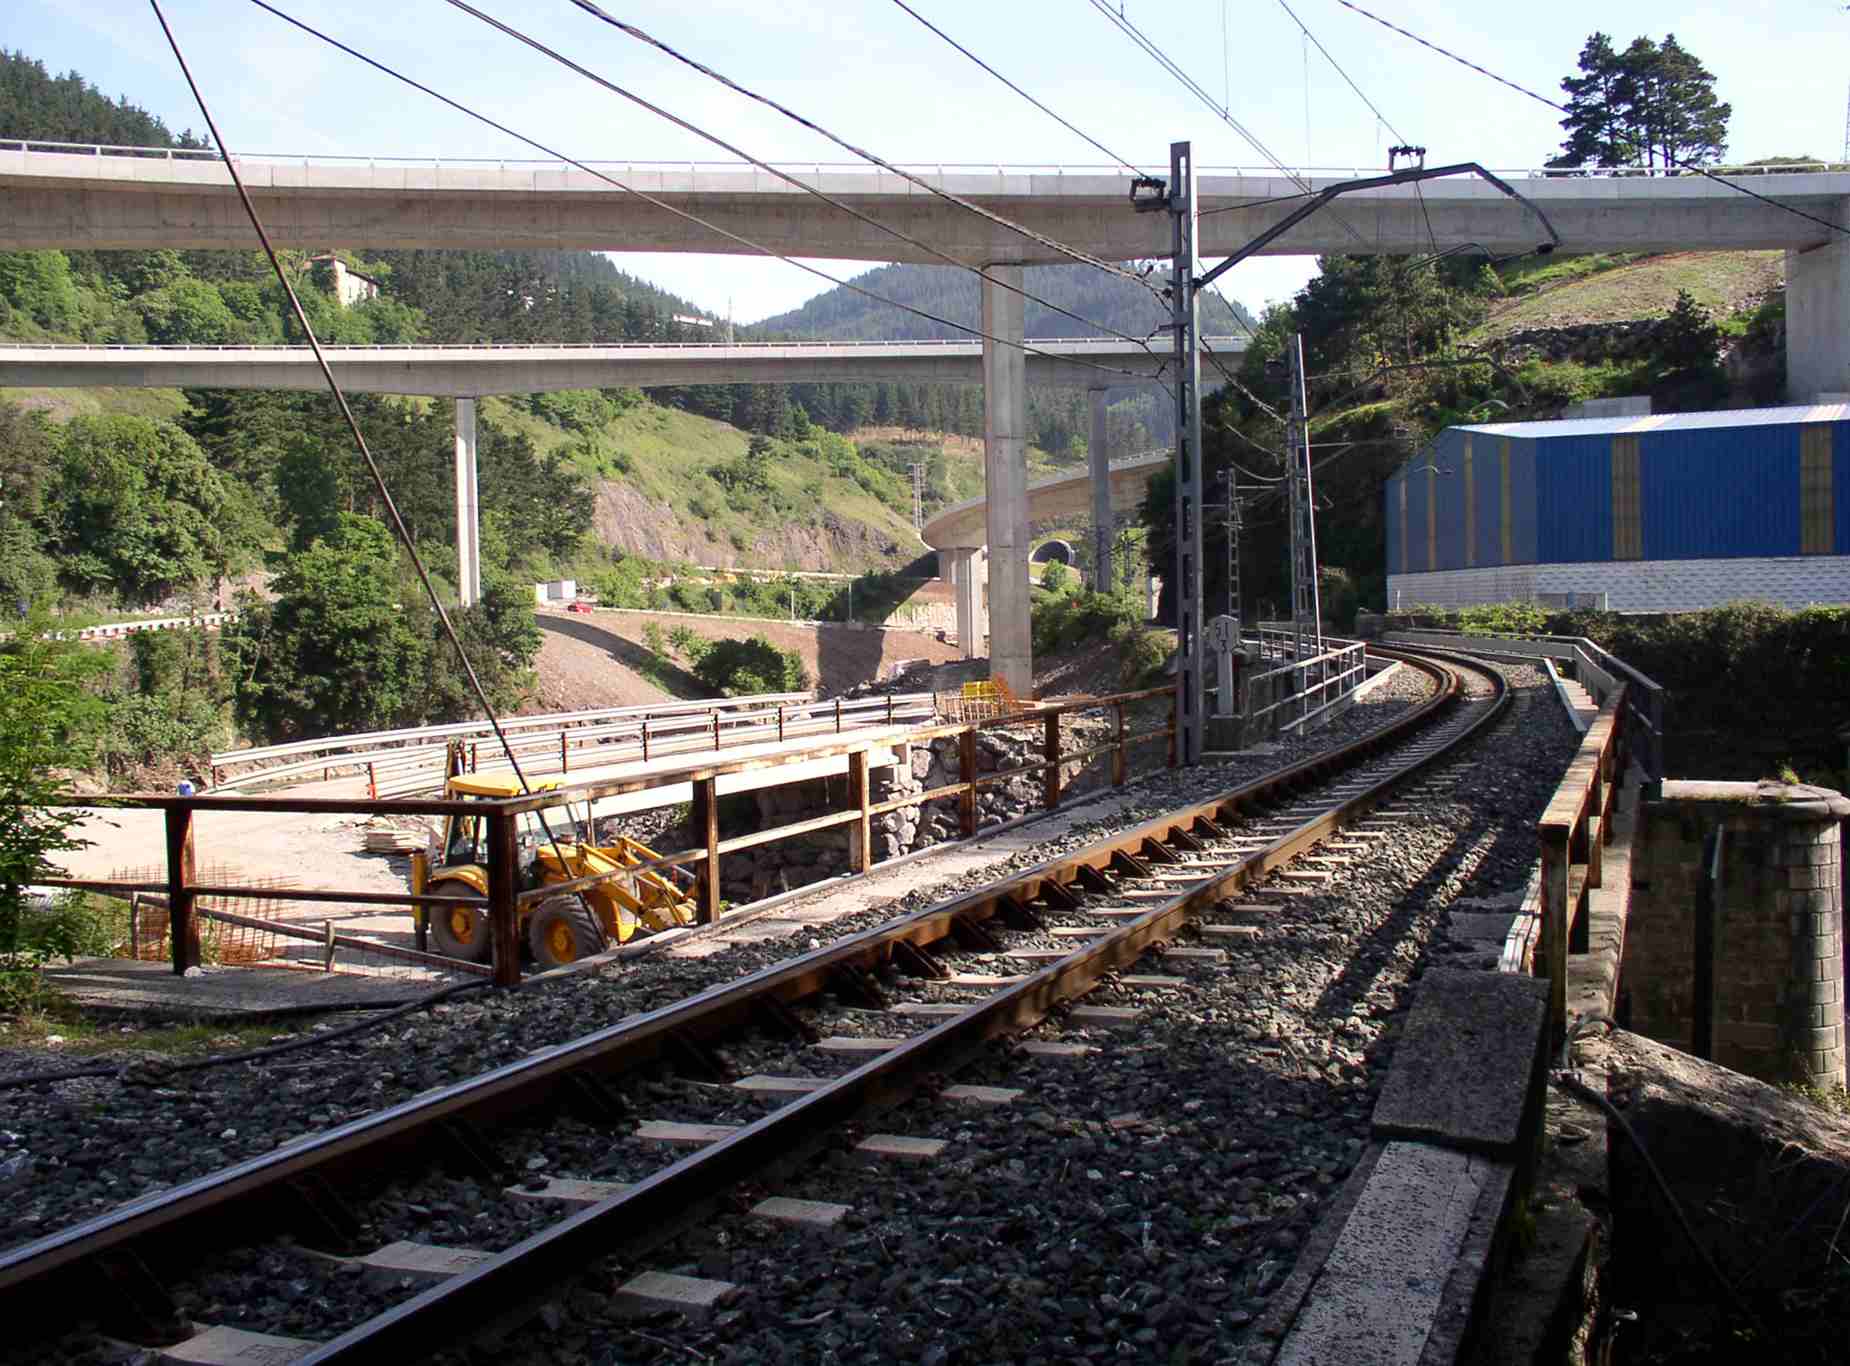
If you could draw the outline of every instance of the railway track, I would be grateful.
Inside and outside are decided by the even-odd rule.
[[[1434,698],[1367,740],[1075,849],[1050,862],[532,1056],[108,1212],[0,1255],[0,1302],[17,1332],[55,1339],[76,1302],[114,1305],[112,1330],[150,1342],[191,1333],[165,1292],[172,1268],[211,1265],[222,1250],[289,1235],[297,1253],[390,1286],[377,1311],[318,1345],[244,1344],[318,1363],[417,1359],[528,1314],[608,1257],[632,1265],[732,1199],[739,1188],[795,1178],[805,1157],[840,1142],[839,1133],[920,1094],[941,1108],[1007,1106],[1014,1088],[949,1084],[948,1077],[1052,1017],[1101,1029],[1136,1027],[1134,1006],[1073,1005],[1089,993],[1135,1000],[1163,996],[1239,954],[1271,915],[1377,848],[1415,776],[1496,719],[1508,697],[1500,677],[1479,665],[1427,656],[1406,658],[1435,678]],[[382,1239],[405,1229],[387,1186],[442,1166],[521,1207],[523,1236],[496,1250]],[[709,1293],[700,1280],[646,1272],[617,1296],[645,1307]],[[871,1134],[849,1148],[869,1161],[933,1156],[942,1140]],[[760,1217],[831,1223],[846,1212],[829,1202],[773,1202]],[[1039,1040],[1020,1051],[1053,1064],[1087,1048]],[[666,1074],[688,1080],[680,1087],[609,1083]],[[540,1143],[523,1127],[542,1115],[557,1131]]]

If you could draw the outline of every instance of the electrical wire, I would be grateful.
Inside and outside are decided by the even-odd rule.
[[[576,7],[633,38],[652,47],[740,95],[764,105],[858,157],[947,202],[1075,262],[1149,286],[1142,277],[1120,265],[1110,263],[1058,241],[948,191],[856,145],[766,95],[746,87],[681,52],[637,26],[610,15],[590,0],[570,0]],[[486,21],[587,75],[575,64],[468,5],[464,0],[447,0],[451,5]]]
[[[1058,360],[1106,374],[1126,376],[1139,383],[1161,382],[1161,371],[1155,376],[1076,357],[1062,356],[1025,343],[994,335],[974,327],[888,297],[792,257],[718,225],[646,191],[639,190],[578,159],[569,156],[478,111],[357,50],[263,0],[249,0],[253,5],[341,52],[479,122],[558,161],[685,222],[865,298],[965,334],[1043,358]]]
[[[1257,152],[1277,170],[1308,196],[1315,193],[1308,179],[1291,170],[1254,134],[1230,114],[1230,110],[1212,100],[1209,93],[1122,13],[1115,11],[1103,0],[1089,0],[1090,4],[1178,82],[1232,128]],[[1359,243],[1368,244],[1360,232],[1337,213],[1331,211],[1330,216]]]
[[[968,271],[986,281],[1089,328],[1137,345],[1140,340],[1087,318],[1017,286],[1002,281],[901,230],[879,220],[790,173],[747,152],[730,141],[712,133],[592,71],[528,35],[459,0],[450,0],[453,6],[521,42],[598,85],[633,102],[644,109],[873,228],[961,270]]]
[[[1469,59],[1448,50],[1348,0],[1337,0],[1346,8],[1450,60],[1477,72],[1495,82],[1561,113],[1570,112],[1566,106],[1504,77]],[[1744,195],[1806,220],[1837,234],[1850,236],[1850,228],[1836,224],[1748,187],[1701,166],[1665,154],[1667,163],[1679,169],[1715,182]]]
[[[1359,98],[1375,116],[1379,123],[1387,127],[1402,145],[1411,141],[1398,130],[1341,66],[1285,0],[1279,0],[1280,6],[1300,29],[1305,39],[1312,43]]]
[[[903,0],[893,0],[897,6],[942,40],[1008,88],[1110,159],[1113,163],[1137,176],[1144,176],[1143,171],[1070,122],[992,67],[976,54],[932,23]],[[1226,17],[1223,10],[1223,26]]]
[[[252,227],[285,294],[368,471],[371,480],[463,670],[469,686],[492,729],[524,795],[533,791],[455,626],[431,578],[393,496],[328,361],[304,309],[255,208],[236,164],[157,0],[149,0],[234,185]],[[533,811],[556,858],[564,865],[564,856],[544,810]],[[600,943],[608,944],[602,923],[582,891],[576,895],[597,928]]]

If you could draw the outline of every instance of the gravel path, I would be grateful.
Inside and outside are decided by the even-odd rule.
[[[1088,1041],[1099,1050],[1077,1061],[1031,1063],[1001,1048],[958,1080],[1025,1088],[1016,1105],[985,1111],[921,1101],[878,1121],[881,1130],[949,1139],[944,1159],[895,1173],[841,1147],[776,1192],[854,1204],[848,1224],[825,1238],[735,1220],[686,1238],[648,1265],[737,1280],[741,1297],[701,1330],[612,1320],[601,1294],[579,1295],[570,1322],[523,1332],[530,1360],[1042,1360],[1165,1355],[1184,1347],[1205,1361],[1235,1350],[1329,1194],[1355,1159],[1427,933],[1445,902],[1519,886],[1534,854],[1531,828],[1576,742],[1542,674],[1506,668],[1517,690],[1513,716],[1430,785],[1442,791],[1370,861],[1341,870],[1326,893],[1291,898],[1254,943],[1223,965],[1187,968],[1177,991],[1106,989],[1095,1001],[1143,1009],[1135,1029],[1074,1031],[1050,1020],[1041,1035]],[[12,1093],[2,1141],[30,1156],[36,1178],[0,1214],[0,1245],[11,1245],[160,1187],[701,989],[811,947],[810,937],[735,945],[701,960],[654,956],[613,973],[504,997],[468,1001],[276,1064],[196,1074],[170,1087],[78,1082]],[[194,1318],[317,1337],[380,1309],[379,1289],[295,1249],[272,1247],[229,1254],[186,1294]],[[436,1172],[399,1184],[369,1208],[383,1235],[482,1248],[503,1247],[556,1213]],[[1399,681],[1312,739],[1211,770],[1161,774],[1132,788],[1111,829],[1228,787],[1375,725],[1418,689]],[[517,1171],[625,1180],[661,1165],[661,1150],[582,1125],[554,1124],[541,1134],[499,1133],[494,1142]],[[628,1085],[640,1117],[741,1123],[759,1111],[736,1093],[661,1074]],[[740,1066],[831,1074],[843,1060],[776,1039],[746,1039],[733,1050]],[[993,879],[993,869],[932,886],[927,860],[906,897],[829,926],[830,938]],[[1094,836],[1084,824],[1008,860],[1027,867]],[[896,1020],[866,1012],[866,1032],[897,1035]],[[611,1271],[599,1270],[586,1284],[608,1290]]]

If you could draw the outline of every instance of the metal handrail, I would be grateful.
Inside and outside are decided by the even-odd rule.
[[[518,355],[557,350],[588,351],[721,353],[726,351],[779,349],[855,351],[876,349],[929,348],[980,348],[982,342],[965,339],[924,338],[913,340],[881,339],[846,341],[786,340],[743,340],[731,342],[635,341],[608,342],[335,344],[322,347],[323,353],[337,359],[358,354],[379,353],[394,355],[426,351],[452,355],[507,352]],[[304,346],[284,343],[188,344],[18,343],[0,341],[0,355],[20,352],[168,354],[278,353],[312,358],[314,351]],[[1121,339],[1094,337],[1025,338],[1023,345],[1111,350],[1127,346]],[[1238,348],[1246,342],[1244,336],[1206,337],[1207,343]]]
[[[444,166],[497,166],[505,168],[568,168],[575,163],[543,158],[256,153],[233,157],[241,165],[384,165],[440,168]],[[219,161],[216,150],[62,142],[44,139],[0,138],[0,149],[193,161]],[[915,162],[894,164],[916,173],[958,171],[993,172],[999,175],[1046,174],[1108,175],[1128,180],[1121,166],[1086,163],[1014,163],[988,162]],[[1492,167],[1499,176],[1541,179],[1647,179],[1688,178],[1698,172],[1676,167]],[[1352,165],[1296,167],[1282,172],[1276,167],[1235,165],[1201,165],[1196,172],[1267,180],[1322,177],[1356,178],[1383,172],[1385,167]],[[1708,173],[1747,176],[1850,172],[1850,163],[1819,161],[1777,166],[1719,165],[1700,168]],[[695,160],[590,160],[584,166],[724,170],[750,174],[760,169],[751,163]],[[777,169],[825,171],[854,170],[877,176],[864,162],[807,161],[775,163]]]

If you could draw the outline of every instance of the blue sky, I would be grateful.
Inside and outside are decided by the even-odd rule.
[[[1092,166],[1101,155],[970,63],[888,0],[639,0],[609,10],[890,160]],[[1366,8],[1553,97],[1589,33],[1604,28],[1618,42],[1673,32],[1717,74],[1720,95],[1733,103],[1732,156],[1841,153],[1850,58],[1850,19],[1833,0],[1784,0],[1776,7],[1562,1],[1543,6],[1441,4],[1431,0],[1368,0]],[[522,157],[523,147],[327,49],[243,0],[168,0],[166,11],[230,145],[239,153]],[[516,128],[588,160],[725,160],[724,154],[532,52],[440,0],[279,0],[280,7]],[[1262,155],[1165,75],[1086,0],[913,0],[913,7],[1056,111],[1136,165],[1165,166],[1171,140],[1193,139],[1199,166],[1263,166]],[[1396,140],[1303,37],[1277,0],[1121,0],[1124,12],[1289,166],[1376,168]],[[1331,0],[1291,0],[1292,8],[1400,133],[1439,161],[1475,159],[1493,167],[1539,166],[1560,141],[1554,112],[1390,33]],[[483,0],[480,6],[565,51],[590,68],[769,160],[847,161],[841,149],[692,72],[561,0]],[[201,125],[149,8],[132,0],[12,0],[0,42],[151,110],[177,129]],[[615,256],[618,265],[715,311],[750,321],[794,306],[826,285],[779,261],[639,254]],[[1222,279],[1227,292],[1255,310],[1299,288],[1315,268],[1307,257],[1248,261]],[[864,265],[824,265],[845,277]]]

